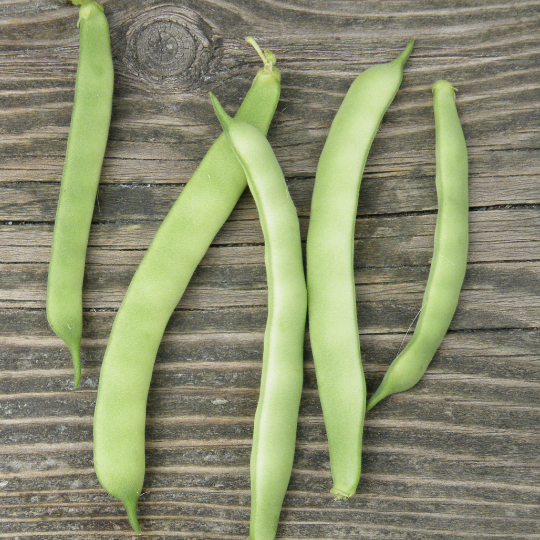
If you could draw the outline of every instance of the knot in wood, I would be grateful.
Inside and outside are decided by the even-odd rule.
[[[123,58],[127,66],[139,79],[151,85],[154,90],[163,89],[188,90],[199,86],[209,68],[213,53],[212,28],[200,15],[180,6],[164,5],[166,6],[153,6],[138,15],[127,31]]]
[[[156,20],[141,29],[136,43],[138,64],[146,69],[155,77],[164,78],[175,76],[187,70],[192,64],[195,58],[196,48],[193,37],[186,28],[175,22],[160,20]]]

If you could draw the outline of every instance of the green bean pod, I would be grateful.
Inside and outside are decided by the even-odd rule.
[[[101,4],[92,0],[72,0],[74,4],[81,5],[79,12],[80,46],[75,86],[75,94],[64,167],[53,233],[48,279],[46,307],[48,322],[53,330],[67,345],[71,353],[74,369],[75,388],[79,385],[81,375],[80,346],[82,331],[82,287],[88,238],[107,141],[111,115],[113,87],[113,66],[108,23]]]
[[[307,274],[309,333],[322,409],[328,437],[331,469],[334,485],[331,491],[337,499],[346,499],[355,493],[360,478],[362,438],[366,401],[366,385],[362,366],[358,328],[353,261],[354,255],[354,234],[361,179],[370,148],[384,114],[396,95],[402,80],[404,65],[414,45],[412,40],[399,57],[391,62],[371,67],[358,76],[349,89],[333,121],[318,164],[313,194],[307,241]]]
[[[131,524],[135,531],[140,532],[135,508],[143,485],[145,466],[145,433],[146,403],[156,354],[167,324],[194,272],[215,236],[226,220],[247,185],[246,175],[230,148],[225,135],[221,134],[212,146],[189,181],[156,233],[130,284],[114,322],[102,364],[94,420],[94,463],[97,476],[102,486],[112,495],[124,503]],[[280,92],[280,72],[274,67],[275,57],[269,50],[262,53],[251,38],[247,39],[258,51],[264,62],[237,113],[237,117],[249,121],[266,133],[278,103]]]
[[[440,80],[433,85],[434,108],[436,135],[436,187],[438,199],[438,209],[432,261],[420,313],[413,336],[407,345],[391,364],[377,390],[369,400],[367,406],[368,411],[381,400],[391,394],[408,390],[420,380],[446,334],[456,309],[466,270],[468,247],[468,160],[466,143],[455,104],[455,90],[448,81]]]
[[[295,448],[296,432],[303,379],[303,350],[307,309],[307,294],[304,274],[300,231],[298,217],[279,164],[267,139],[259,129],[243,121],[232,119],[222,108],[215,96],[211,95],[215,111],[234,152],[246,174],[249,188],[255,200],[265,241],[265,260],[268,288],[268,318],[265,333],[260,395],[255,417],[251,465],[251,503],[250,540],[273,540],[276,534],[280,512],[291,474]]]

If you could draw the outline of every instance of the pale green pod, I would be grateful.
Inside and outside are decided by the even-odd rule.
[[[215,97],[211,95],[215,111],[234,152],[246,173],[248,185],[256,203],[265,242],[265,261],[268,289],[268,318],[265,333],[260,395],[255,417],[251,465],[251,501],[250,540],[274,540],[276,533],[280,512],[291,474],[295,448],[297,421],[303,381],[303,352],[307,306],[307,294],[304,274],[299,220],[279,164],[269,143],[261,131],[249,124],[229,117]]]
[[[143,486],[145,470],[145,428],[147,399],[155,358],[167,324],[183,294],[196,268],[247,186],[246,177],[223,133],[214,143],[183,190],[156,233],[128,288],[113,325],[101,369],[94,419],[94,466],[101,485],[111,494],[123,502],[133,529],[140,533],[136,512],[137,501]],[[237,117],[248,120],[266,133],[274,114],[280,96],[280,72],[274,67],[275,57],[269,50],[264,53],[257,48],[264,62],[237,113]],[[256,46],[252,38],[247,39]]]
[[[412,337],[408,344],[392,363],[376,391],[368,401],[367,411],[381,400],[391,394],[408,390],[420,380],[445,336],[455,312],[466,271],[468,248],[468,160],[466,143],[455,104],[455,90],[448,81],[439,80],[433,85],[434,108],[436,135],[436,185],[438,200],[438,209],[432,261],[419,317]]]
[[[318,386],[329,445],[331,471],[334,485],[331,491],[337,499],[346,499],[355,493],[360,478],[362,439],[366,400],[366,386],[361,360],[353,263],[354,251],[354,234],[361,179],[370,148],[384,114],[396,95],[402,80],[404,65],[415,43],[411,41],[399,57],[391,62],[371,67],[358,76],[349,89],[335,117],[318,163],[312,201],[307,241],[307,275],[309,332]]]
[[[75,388],[79,385],[81,375],[80,352],[83,319],[82,314],[82,289],[88,238],[107,141],[111,116],[113,88],[113,66],[108,22],[100,4],[91,0],[73,0],[74,4],[81,5],[79,12],[80,45],[75,87],[75,94],[64,167],[54,227],[48,276],[46,308],[48,321],[52,329],[67,345],[71,353],[74,369]]]

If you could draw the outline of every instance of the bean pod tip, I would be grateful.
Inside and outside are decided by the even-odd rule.
[[[334,500],[347,500],[349,499],[351,495],[347,494],[340,490],[336,488],[332,488],[330,491],[333,496],[334,496]]]
[[[232,119],[225,111],[217,98],[214,94],[210,92],[209,94],[211,99],[214,110],[223,130],[226,134],[229,125]]]
[[[98,2],[94,0],[71,0],[72,4],[75,5],[83,7],[87,5],[91,5],[95,4],[102,12],[104,10],[103,6]]]
[[[137,498],[133,501],[129,501],[125,502],[123,501],[128,517],[129,522],[134,531],[139,535],[142,534],[140,527],[138,523],[136,510]]]
[[[415,39],[411,39],[405,48],[402,52],[393,62],[403,67],[406,62],[408,59],[411,53],[415,43]]]
[[[452,91],[454,94],[458,91],[457,90],[452,84],[445,80],[442,80],[442,79],[435,82],[432,87],[432,92],[435,93],[436,91],[448,89]]]
[[[74,388],[78,388],[80,383],[81,375],[81,374],[80,359],[78,365],[75,365],[74,382]]]
[[[102,12],[104,12],[103,6],[98,2],[94,0],[71,0],[72,4],[75,5],[80,6],[79,13],[79,18],[77,24],[77,28],[80,28],[80,24],[81,20],[85,20],[90,17],[94,8],[96,8]]]

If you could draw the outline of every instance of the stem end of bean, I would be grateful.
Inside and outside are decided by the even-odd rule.
[[[263,62],[264,66],[261,70],[275,77],[279,82],[281,79],[281,75],[279,70],[275,68],[276,58],[273,52],[266,50],[262,51],[257,43],[253,37],[250,36],[244,39],[252,45],[260,57]]]
[[[436,91],[443,90],[450,90],[454,93],[454,97],[455,99],[455,94],[457,90],[452,84],[445,80],[438,80],[433,84],[432,88],[432,92],[435,93]]]
[[[71,0],[74,5],[80,6],[79,14],[79,18],[77,24],[77,28],[79,28],[81,20],[89,18],[91,14],[92,8],[97,8],[103,12],[104,10],[103,6],[98,2],[94,0]]]
[[[336,488],[332,488],[331,490],[331,494],[333,495],[335,500],[346,500],[351,496]]]
[[[84,7],[85,5],[92,4],[99,8],[101,11],[105,11],[102,5],[98,2],[94,0],[71,0],[72,4],[78,6]]]

